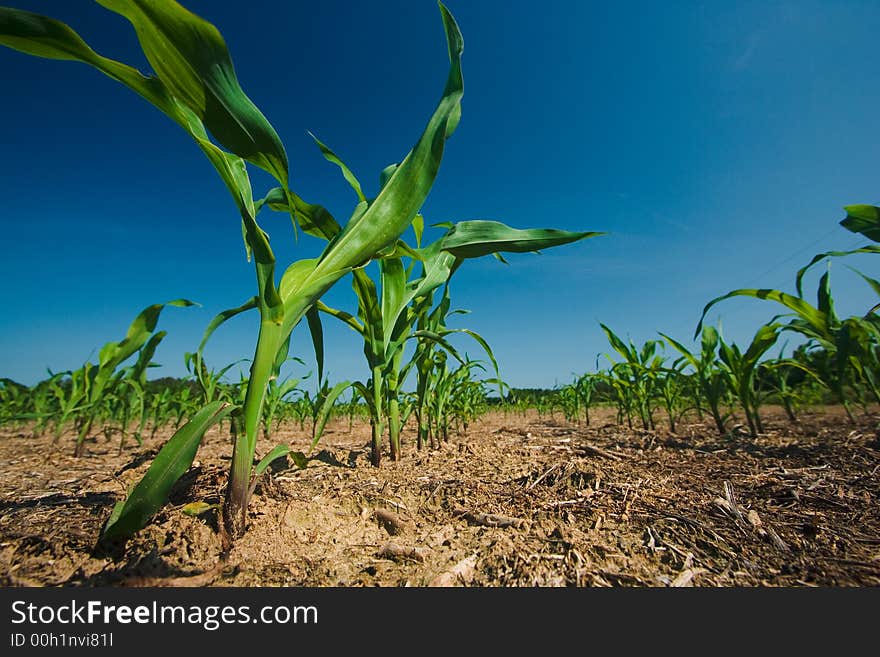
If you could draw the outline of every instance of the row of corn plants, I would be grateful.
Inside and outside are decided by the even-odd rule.
[[[650,430],[656,429],[656,416],[662,411],[674,433],[681,419],[689,414],[700,420],[708,415],[719,434],[727,434],[740,416],[751,435],[756,436],[765,430],[760,408],[767,403],[779,404],[793,423],[805,405],[827,402],[841,404],[850,421],[855,421],[853,407],[858,404],[867,412],[870,405],[880,403],[880,304],[865,309],[865,314],[841,318],[835,309],[830,267],[819,278],[814,303],[807,299],[802,288],[806,272],[821,262],[857,254],[880,253],[880,208],[864,205],[847,206],[847,216],[840,222],[844,228],[867,237],[873,243],[848,251],[829,251],[818,254],[795,275],[795,294],[773,289],[736,289],[707,303],[694,334],[699,346],[692,348],[664,333],[640,346],[623,340],[606,325],[600,325],[614,352],[606,369],[584,375],[558,391],[556,395],[537,398],[533,404],[540,414],[558,407],[569,421],[589,424],[589,410],[594,403],[610,404],[617,409],[617,422]],[[726,342],[720,330],[703,323],[709,310],[726,299],[739,296],[774,302],[784,311],[759,327],[746,346]],[[786,357],[787,339],[774,357],[770,352],[787,335],[800,342]],[[879,296],[880,282],[853,269]]]

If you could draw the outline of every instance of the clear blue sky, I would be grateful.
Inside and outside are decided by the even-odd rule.
[[[539,254],[512,257],[508,268],[491,258],[467,263],[453,281],[453,304],[473,311],[455,324],[478,330],[493,344],[505,378],[515,386],[553,386],[595,366],[596,353],[608,351],[598,321],[639,342],[664,331],[689,340],[705,302],[736,287],[793,287],[794,271],[817,251],[858,246],[864,241],[836,226],[847,203],[880,203],[878,179],[880,80],[876,33],[880,12],[877,2],[675,2],[615,3],[551,0],[539,3],[478,0],[448,0],[465,36],[463,116],[424,211],[429,222],[482,218],[514,225],[605,231],[610,235]],[[166,310],[159,324],[170,333],[157,352],[154,376],[183,374],[183,352],[194,349],[210,317],[254,294],[252,266],[245,261],[235,207],[208,162],[177,126],[126,89],[82,64],[41,60],[1,48],[0,217],[4,247],[0,265],[0,374],[30,384],[52,370],[78,367],[106,341],[120,339],[134,314],[149,304],[185,296],[203,307]],[[438,10],[431,0],[289,2],[192,0],[183,4],[217,25],[227,40],[243,87],[275,126],[288,149],[294,190],[345,220],[355,200],[343,179],[312,145],[308,129],[336,150],[373,192],[383,167],[402,158],[423,129],[444,84],[447,59]],[[9,0],[10,4],[65,20],[99,52],[148,70],[128,22],[88,1]],[[332,379],[367,377],[357,336],[327,320],[328,368]],[[206,355],[213,366],[252,355],[257,315],[243,315],[219,330]],[[766,301],[733,300],[716,307],[726,336],[741,342],[778,310]],[[832,271],[839,312],[854,315],[874,304],[872,293],[838,260]],[[261,214],[282,266],[317,249],[308,239],[295,244],[287,218]],[[349,283],[345,279],[326,297],[329,304],[355,311]],[[299,327],[292,351],[312,363],[308,335]],[[849,263],[878,276],[876,261],[858,257]],[[257,193],[270,185],[265,176],[254,176]],[[811,295],[819,272],[806,282]]]

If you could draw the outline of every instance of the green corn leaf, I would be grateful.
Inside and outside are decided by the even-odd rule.
[[[150,339],[156,327],[160,315],[165,306],[188,307],[198,305],[193,302],[185,299],[179,299],[161,304],[154,304],[141,311],[129,327],[122,341],[106,343],[99,352],[99,366],[93,384],[93,398],[101,392],[118,366],[144,346]]]
[[[815,255],[811,261],[797,272],[796,279],[796,287],[798,296],[803,297],[802,286],[804,276],[810,268],[819,262],[827,258],[834,257],[843,257],[856,254],[867,253],[880,253],[880,245],[867,245],[867,246],[848,251],[831,251]]]
[[[309,134],[318,146],[326,160],[338,166],[346,180],[355,192],[360,203],[366,201],[366,197],[364,195],[359,181],[349,168],[332,150],[318,139],[313,133],[309,132]]]
[[[123,16],[132,23],[145,55],[159,78],[173,96],[183,102],[204,124],[211,133],[225,148],[271,173],[286,187],[288,179],[287,157],[280,139],[272,126],[240,87],[225,41],[215,27],[171,0],[96,0],[103,6]]]
[[[0,44],[30,55],[59,60],[79,61],[91,65],[110,77],[124,84],[167,113],[173,112],[172,102],[162,83],[157,79],[144,76],[134,68],[116,61],[101,56],[91,49],[76,32],[62,22],[35,13],[0,6]]]
[[[827,331],[828,316],[802,299],[777,290],[769,289],[741,289],[732,291],[709,302],[704,308],[694,336],[698,336],[702,329],[704,320],[709,310],[719,302],[737,296],[744,296],[774,301],[783,305],[793,311],[812,328],[819,333],[823,333]]]
[[[638,356],[635,352],[634,348],[632,348],[625,343],[608,327],[601,323],[599,324],[614,350],[623,357],[629,364],[638,363]]]
[[[349,381],[344,381],[337,384],[324,395],[317,413],[314,419],[313,432],[313,438],[310,447],[310,452],[314,450],[319,441],[322,436],[333,407],[337,400],[344,391],[353,385]]]
[[[212,319],[205,331],[197,350],[200,353],[202,353],[209,339],[213,334],[217,328],[230,319],[244,312],[254,309],[258,307],[258,297],[252,297],[238,307],[222,311]]]
[[[444,93],[424,132],[414,147],[390,176],[378,195],[363,214],[356,215],[351,219],[330,249],[323,255],[315,273],[318,279],[333,272],[343,272],[364,262],[398,238],[412,222],[425,200],[439,170],[446,140],[453,132],[458,123],[463,86],[461,71],[461,56],[463,49],[463,40],[455,20],[441,3],[440,8],[447,39],[450,61],[450,68]]]
[[[89,64],[109,77],[125,85],[156,107],[185,129],[196,142],[217,170],[243,214],[253,218],[254,212],[250,185],[245,164],[238,156],[222,151],[210,141],[201,114],[176,97],[163,81],[156,77],[147,77],[132,67],[100,55],[91,49],[78,34],[65,24],[50,18],[22,10],[0,7],[0,44],[31,55],[54,59],[77,61]],[[160,12],[173,5],[186,12],[174,3],[159,0],[151,5]],[[138,11],[133,3],[126,3],[131,11]]]
[[[399,165],[399,163],[394,163],[387,166],[380,172],[380,189],[384,188],[395,172]]]
[[[324,379],[323,375],[324,361],[324,350],[323,327],[317,306],[311,306],[307,312],[306,317],[311,337],[316,360],[319,385]]]
[[[425,340],[436,343],[440,345],[461,364],[466,364],[466,359],[461,356],[452,344],[448,342],[443,334],[438,333],[428,330],[423,329],[415,331],[408,337],[411,339],[416,339]]]
[[[263,474],[268,468],[271,463],[278,459],[287,455],[292,451],[289,445],[280,444],[275,447],[265,456],[261,459],[254,469],[254,478],[256,478]]]
[[[755,367],[762,356],[778,341],[780,325],[776,324],[763,325],[757,332],[743,357],[744,364],[751,369]]]
[[[711,326],[704,326],[702,330],[701,341],[701,347],[704,358],[714,353],[718,346],[720,339],[720,335],[717,329]]]
[[[271,378],[276,379],[280,373],[280,369],[287,360],[288,360],[291,337],[289,334],[283,342],[282,342],[276,353],[272,368]],[[302,362],[299,358],[293,358],[297,361]]]
[[[880,297],[880,281],[877,280],[866,275],[862,272],[858,270],[851,267],[847,267],[852,271],[861,277],[873,290]]]
[[[137,361],[131,369],[130,376],[142,385],[146,384],[146,369],[151,366],[151,361],[159,344],[168,333],[165,331],[159,331],[151,336],[140,350]]]
[[[424,218],[421,214],[417,214],[413,220],[412,225],[415,237],[416,243],[416,247],[420,249],[425,226]]]
[[[364,328],[365,346],[365,352],[371,368],[382,364],[384,355],[382,351],[383,335],[382,319],[379,299],[375,284],[362,270],[357,270],[353,273],[352,284],[358,299],[358,315]]]
[[[827,317],[828,321],[835,323],[837,322],[837,317],[835,312],[833,299],[830,286],[830,270],[822,276],[818,287],[817,298],[817,309]]]
[[[286,191],[279,187],[270,190],[264,198],[256,201],[255,207],[258,212],[266,204],[270,209],[291,214],[296,217],[303,232],[314,237],[330,241],[341,232],[342,228],[328,210],[320,205],[308,203],[291,191]]]
[[[514,229],[500,222],[481,220],[457,222],[442,240],[441,248],[459,258],[473,258],[500,252],[526,253],[562,245],[604,234],[597,232],[572,232],[553,229]]]
[[[134,488],[124,503],[116,507],[102,534],[103,539],[123,538],[129,536],[144,526],[149,520],[164,504],[174,484],[191,466],[205,432],[212,426],[230,414],[236,408],[224,402],[217,401],[205,406],[188,422],[179,429],[160,450],[144,476]]]
[[[329,307],[321,301],[318,301],[315,306],[319,311],[328,314],[341,320],[356,332],[363,336],[365,330],[363,326],[359,323],[357,319],[349,313]]]
[[[861,234],[875,242],[880,242],[880,207],[869,205],[850,205],[843,208],[848,214],[840,223],[841,226],[852,232]]]
[[[660,335],[674,348],[679,352],[688,363],[696,369],[699,369],[699,359],[688,349],[682,344],[664,333],[660,332]]]
[[[405,295],[406,291],[406,273],[402,260],[397,258],[379,260],[380,277],[381,283],[380,319],[383,323],[383,344],[386,351],[391,341],[393,332],[402,306],[406,305]]]
[[[462,328],[458,329],[445,329],[444,334],[460,333],[472,337],[482,348],[489,358],[493,366],[497,378],[500,380],[500,371],[498,363],[494,354],[488,342],[478,333],[469,329]]]

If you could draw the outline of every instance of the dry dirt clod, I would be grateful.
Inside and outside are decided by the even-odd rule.
[[[396,514],[385,509],[375,509],[373,515],[379,523],[390,535],[395,536],[403,533],[411,526],[406,521]]]
[[[394,560],[411,560],[419,562],[423,562],[430,551],[425,547],[406,546],[393,542],[388,542],[378,550],[377,556]]]

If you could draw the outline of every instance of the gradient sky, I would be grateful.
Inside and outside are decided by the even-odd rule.
[[[514,386],[553,386],[594,368],[597,354],[609,351],[599,321],[640,343],[662,331],[688,341],[707,300],[738,287],[775,287],[793,291],[794,272],[819,250],[855,247],[866,242],[837,226],[847,203],[877,203],[878,108],[880,104],[876,36],[880,7],[876,2],[634,2],[448,0],[465,37],[463,117],[423,212],[429,222],[493,218],[515,226],[607,231],[609,235],[535,255],[512,256],[507,267],[490,258],[467,262],[452,281],[453,304],[473,312],[453,322],[481,332],[495,349],[505,379]],[[203,307],[165,310],[159,325],[170,333],[157,352],[154,376],[184,374],[183,353],[194,349],[211,316],[254,295],[254,274],[244,257],[236,208],[203,154],[177,126],[128,90],[82,64],[41,60],[0,48],[0,185],[3,256],[0,260],[0,374],[31,385],[51,370],[77,368],[108,340],[120,340],[134,315],[149,304],[187,296]],[[312,131],[349,163],[371,195],[383,167],[402,158],[418,137],[444,86],[447,61],[441,21],[432,0],[286,2],[191,0],[184,5],[217,25],[227,40],[242,86],[276,128],[288,149],[294,190],[346,220],[355,198],[336,169],[322,159],[305,131]],[[67,21],[100,53],[149,70],[127,21],[86,0],[8,0],[10,4]],[[710,316],[731,340],[745,341],[781,307],[754,299],[723,302]],[[333,380],[368,376],[358,336],[327,318],[327,368]],[[256,313],[240,316],[217,331],[206,353],[214,367],[252,355],[257,321]],[[261,215],[281,266],[316,253],[317,243],[307,238],[295,244],[289,222],[282,214]],[[873,293],[838,260],[832,277],[840,314],[862,313],[874,303]],[[353,312],[356,307],[347,278],[327,295],[326,302]],[[296,329],[292,352],[312,363],[307,332]],[[878,276],[876,261],[860,256],[846,262]],[[267,175],[253,175],[257,195],[271,185]],[[812,298],[819,269],[805,284]]]

